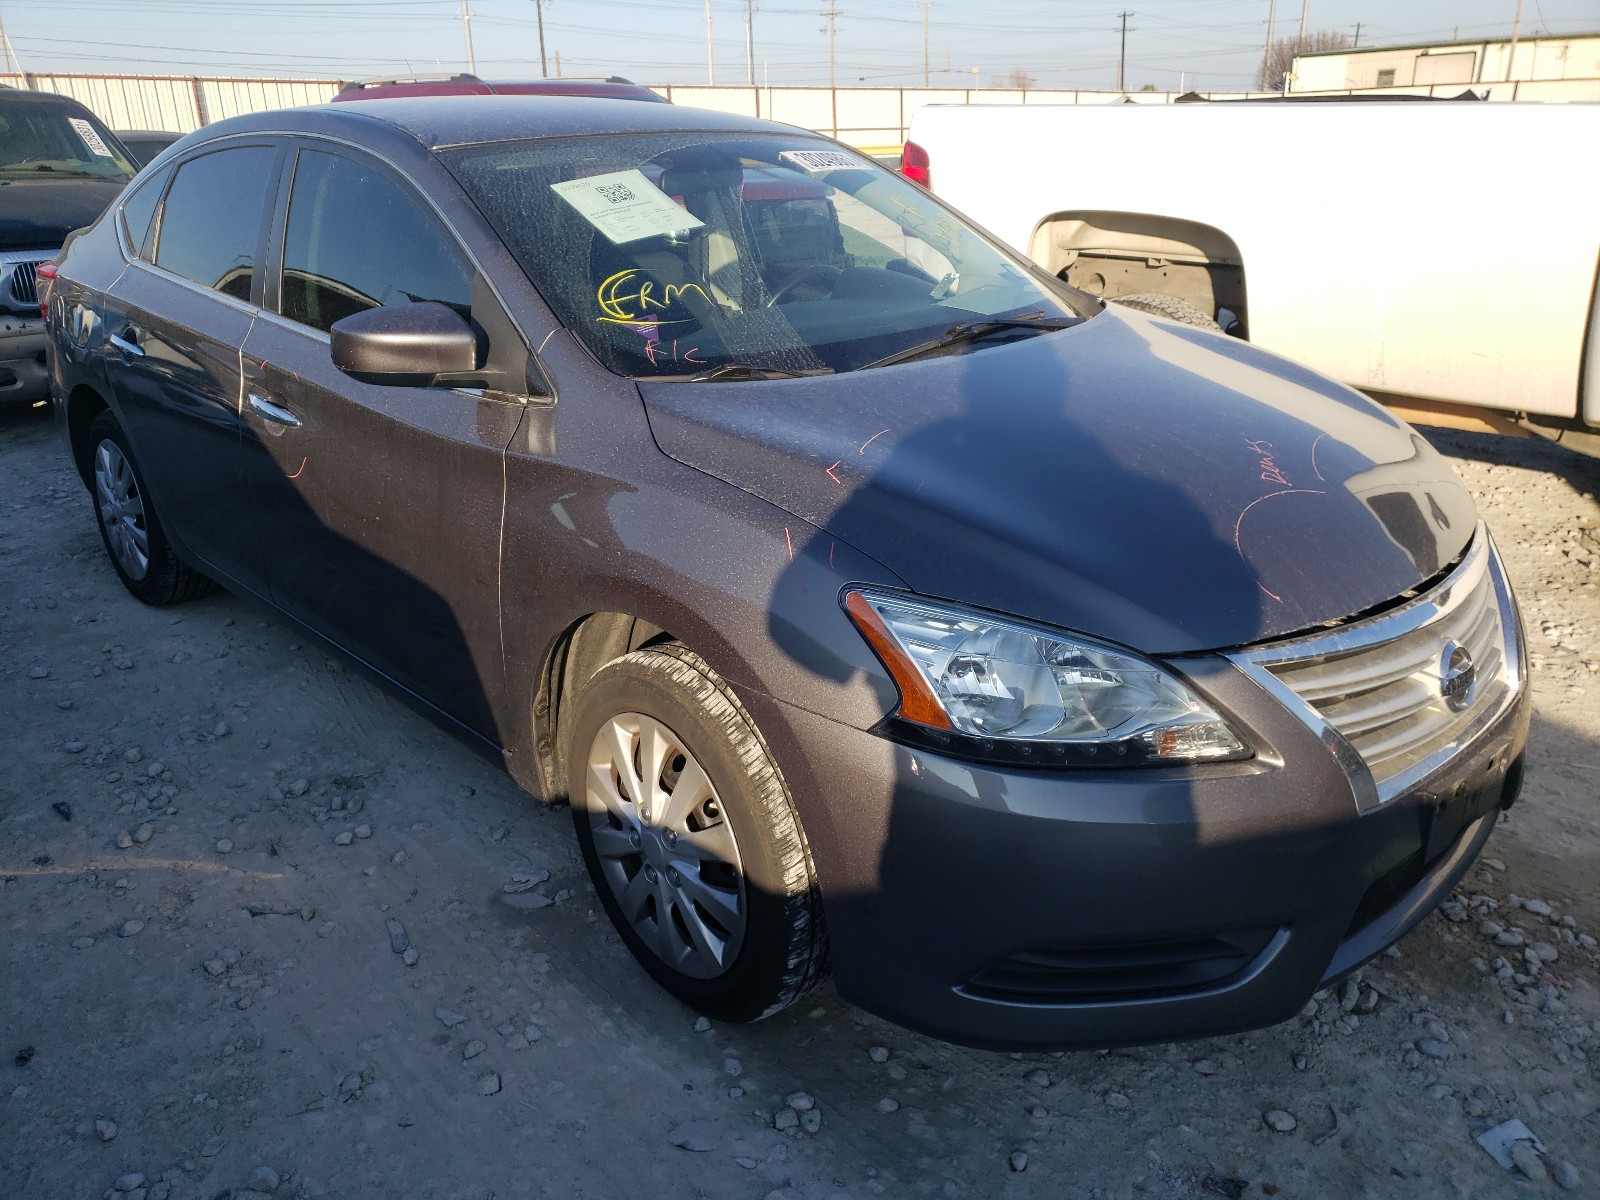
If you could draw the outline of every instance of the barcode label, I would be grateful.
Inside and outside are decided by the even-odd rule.
[[[780,154],[779,158],[809,173],[821,173],[837,169],[862,168],[863,164],[852,155],[843,151],[829,150],[810,150],[806,151],[785,151]]]
[[[92,153],[97,156],[110,158],[115,157],[94,129],[90,123],[80,118],[68,117],[69,123]]]
[[[636,199],[635,193],[623,184],[600,185],[595,189],[599,194],[612,204],[619,204],[628,202]]]

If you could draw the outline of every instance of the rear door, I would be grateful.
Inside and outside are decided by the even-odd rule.
[[[245,462],[275,603],[483,736],[501,742],[492,714],[501,679],[498,579],[503,487],[502,456],[524,412],[522,397],[430,387],[385,386],[359,382],[333,367],[328,329],[340,318],[370,307],[438,300],[502,338],[515,338],[500,312],[488,320],[482,308],[497,304],[453,232],[416,189],[375,159],[342,147],[314,141],[295,145],[274,254],[275,295],[245,343]]]
[[[239,494],[241,425],[240,352],[253,321],[260,290],[259,263],[280,146],[257,139],[208,150],[155,177],[130,196],[119,215],[133,260],[106,298],[105,318],[112,359],[110,376],[125,428],[170,535],[187,554],[243,585],[260,590],[251,515]]]

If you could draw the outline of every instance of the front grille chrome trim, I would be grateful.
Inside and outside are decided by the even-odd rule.
[[[1229,660],[1304,722],[1339,761],[1351,781],[1359,811],[1368,812],[1409,791],[1430,776],[1510,709],[1524,689],[1520,631],[1514,598],[1487,528],[1480,520],[1468,550],[1456,567],[1427,593],[1372,619],[1231,653]],[[1469,687],[1476,696],[1458,711],[1444,698],[1442,658],[1457,644],[1471,647],[1475,676]]]
[[[36,315],[38,302],[37,287],[37,267],[49,260],[55,252],[34,250],[0,252],[0,307],[35,311],[29,315]]]

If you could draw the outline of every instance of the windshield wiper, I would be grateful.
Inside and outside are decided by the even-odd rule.
[[[979,340],[995,333],[1016,329],[1034,330],[1045,332],[1069,327],[1079,322],[1075,317],[1047,317],[1041,310],[1012,317],[1002,317],[958,323],[950,327],[937,337],[865,364],[857,370],[873,369],[911,360],[946,348]]]
[[[689,377],[689,382],[717,382],[808,377],[835,373],[826,367],[798,370],[792,370],[734,362],[722,363],[706,371]]]
[[[28,173],[47,173],[78,178],[109,178],[100,173],[90,170],[57,167],[42,163],[33,165],[21,165],[0,167],[0,171]]]

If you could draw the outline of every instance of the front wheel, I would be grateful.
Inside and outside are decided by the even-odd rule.
[[[793,803],[768,749],[739,700],[706,662],[682,646],[668,643],[632,652],[602,667],[579,697],[569,754],[569,790],[578,840],[602,904],[635,958],[663,987],[701,1013],[727,1021],[758,1020],[792,1003],[826,975],[826,936],[809,852]]]
[[[114,416],[108,410],[96,416],[90,426],[89,445],[92,474],[91,483],[100,532],[108,554],[123,585],[135,598],[154,606],[166,606],[209,593],[215,587],[209,579],[178,559],[168,542],[124,432]]]

